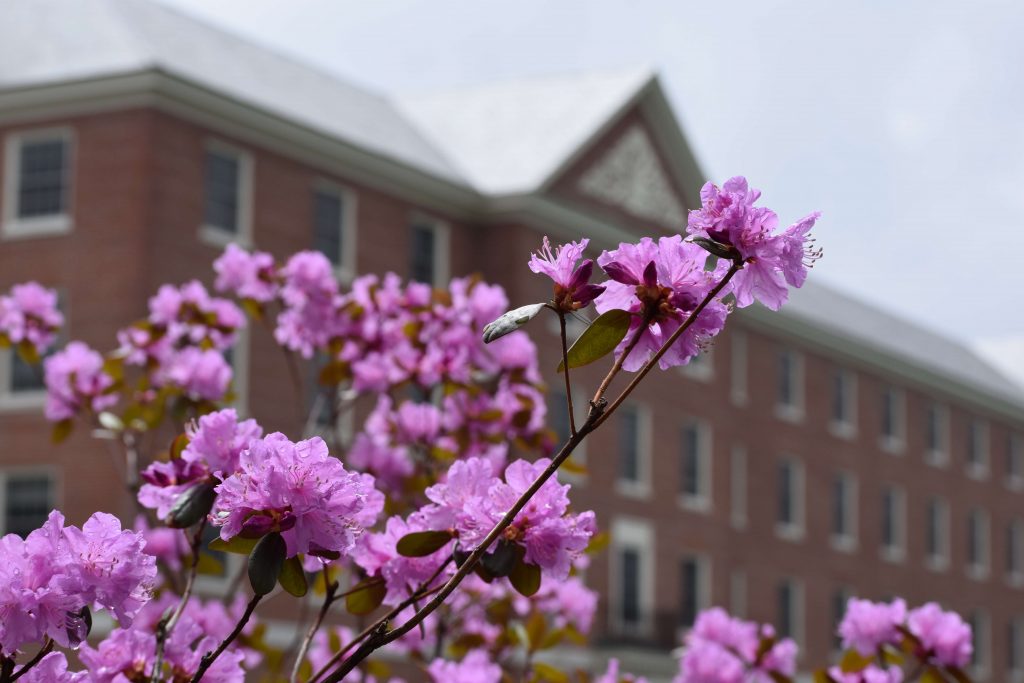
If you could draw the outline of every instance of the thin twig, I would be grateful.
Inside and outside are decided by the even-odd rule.
[[[232,631],[220,644],[217,649],[204,655],[197,670],[189,683],[198,683],[206,672],[217,658],[223,653],[238,636],[244,628],[248,622],[257,605],[264,596],[260,594],[256,594],[249,602],[244,613]]]
[[[325,598],[317,616],[308,631],[302,642],[295,660],[291,674],[290,683],[296,683],[300,672],[301,665],[316,634],[335,599],[335,595],[338,588],[338,581],[329,581],[326,567],[322,573],[325,586]]]
[[[54,641],[48,637],[43,647],[38,651],[34,657],[16,672],[11,675],[9,679],[12,683],[41,661],[45,656],[53,650],[54,646]],[[14,663],[11,659],[12,669]]]
[[[576,435],[576,429],[570,379],[570,370],[568,360],[567,334],[565,316],[564,311],[558,311],[560,326],[563,370],[570,430],[570,435]]]
[[[160,621],[156,628],[156,644],[155,661],[151,679],[151,683],[160,683],[166,642],[182,615],[192,594],[200,557],[200,547],[203,533],[206,526],[206,521],[204,518],[199,525],[193,537],[191,545],[192,558],[185,588],[175,609],[170,616]]]

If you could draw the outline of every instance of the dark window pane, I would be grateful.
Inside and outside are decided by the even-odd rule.
[[[619,422],[619,472],[620,478],[629,481],[638,481],[640,477],[639,466],[639,451],[638,447],[639,431],[639,416],[635,407],[623,406],[619,410],[620,415]]]
[[[681,626],[690,627],[695,621],[698,611],[699,569],[697,561],[693,559],[686,559],[681,562],[680,575],[681,580],[680,591],[680,607],[679,622]]]
[[[778,382],[779,402],[783,405],[794,405],[793,388],[793,360],[790,352],[782,352],[779,357],[779,373]]]
[[[882,539],[884,547],[894,547],[896,543],[895,518],[895,497],[894,493],[891,489],[887,489],[883,491],[882,500],[883,513],[882,520]]]
[[[1010,573],[1015,573],[1019,571],[1019,551],[1018,544],[1019,542],[1017,525],[1012,522],[1007,525],[1006,532],[1006,570]]]
[[[342,262],[343,205],[341,197],[336,193],[317,191],[314,198],[313,248],[324,254],[335,267],[340,266]]]
[[[559,446],[567,441],[570,435],[570,428],[567,401],[565,394],[557,391],[551,391],[548,396],[548,409],[549,423],[552,429],[555,433],[557,442]]]
[[[889,437],[895,436],[895,398],[892,389],[885,389],[882,395],[882,435]]]
[[[207,225],[235,234],[238,230],[240,161],[235,155],[212,151],[206,153],[205,198],[205,207],[204,220]]]
[[[30,365],[23,360],[17,352],[12,350],[9,355],[11,366],[10,371],[11,373],[10,388],[12,392],[38,391],[45,388],[41,366],[34,366]]]
[[[790,581],[783,581],[778,584],[777,591],[778,631],[779,636],[784,638],[793,636],[794,621],[793,606],[793,589]]]
[[[435,231],[429,226],[414,224],[411,229],[410,278],[415,281],[431,284],[435,284],[435,261],[436,239]]]
[[[8,477],[6,482],[5,527],[4,533],[14,533],[23,537],[43,524],[52,507],[52,486],[50,478],[45,475],[13,475]]]
[[[928,556],[933,557],[937,557],[941,555],[940,540],[940,520],[941,510],[938,502],[934,500],[930,500],[928,506],[928,517],[926,531],[926,548]]]
[[[621,559],[622,578],[621,593],[621,615],[623,622],[628,624],[640,622],[640,588],[639,584],[640,576],[640,557],[638,551],[631,549],[622,550]]]
[[[791,524],[795,521],[793,511],[793,475],[792,468],[788,463],[784,462],[779,464],[777,473],[778,517],[778,521],[783,524]]]
[[[67,145],[62,139],[22,143],[20,148],[17,217],[26,218],[64,213],[66,207],[67,171],[66,167],[67,153]]]
[[[926,432],[928,448],[933,451],[937,451],[941,449],[939,430],[939,416],[937,406],[929,406],[927,414],[927,428]]]
[[[976,513],[972,512],[968,519],[967,551],[969,564],[974,565],[980,564],[980,536],[979,521]]]
[[[833,634],[833,648],[837,650],[842,649],[842,638],[838,632],[838,627],[842,620],[845,614],[847,605],[847,597],[844,590],[838,590],[833,593],[832,601],[831,630]]]
[[[846,404],[846,383],[844,374],[837,371],[833,376],[832,416],[834,421],[842,423],[847,421],[848,411]]]
[[[328,356],[321,352],[314,355],[310,363],[310,380],[308,384],[307,409],[307,415],[314,416],[315,424],[322,427],[331,424],[332,404],[332,389],[320,383],[319,379],[322,369],[327,365]]]
[[[846,481],[842,475],[837,475],[833,482],[833,533],[839,536],[843,536],[848,533],[847,524],[847,516],[846,511],[848,506]]]
[[[687,425],[682,431],[681,493],[694,496],[701,494],[701,479],[699,450],[700,446],[699,439],[699,429],[694,425]]]

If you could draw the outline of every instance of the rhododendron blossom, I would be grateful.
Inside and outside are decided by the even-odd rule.
[[[215,287],[220,292],[229,292],[242,299],[246,299],[260,303],[265,303],[274,299],[278,290],[277,276],[274,269],[274,259],[270,254],[263,252],[247,252],[234,244],[229,244],[222,255],[212,264],[217,275]]]
[[[943,610],[937,603],[928,603],[911,611],[907,618],[908,629],[920,642],[927,656],[940,665],[964,667],[970,662],[973,651],[972,629],[957,613]]]
[[[105,371],[103,357],[82,342],[73,341],[60,351],[47,358],[44,364],[44,375],[47,392],[45,415],[48,420],[58,421],[75,417],[83,409],[98,413],[116,404],[118,400],[117,395],[108,392],[116,383]]]
[[[686,638],[684,654],[680,664],[680,673],[675,683],[768,683],[777,675],[790,678],[796,672],[797,647],[791,639],[776,639],[772,627],[731,617],[722,608],[712,608],[701,613]]]
[[[435,659],[427,669],[433,683],[499,683],[502,677],[502,668],[491,661],[485,652],[478,649],[470,652],[459,662]]]
[[[553,305],[561,311],[573,311],[587,307],[606,287],[589,283],[593,268],[593,260],[587,259],[579,262],[590,240],[585,238],[579,241],[558,246],[554,252],[546,235],[539,254],[532,254],[529,263],[529,269],[535,273],[547,275],[554,283]]]
[[[870,601],[851,598],[848,603],[845,615],[839,626],[839,633],[843,640],[844,647],[853,648],[866,657],[872,655],[883,645],[896,645],[902,636],[897,629],[905,623],[907,613],[905,600],[898,599],[890,603],[874,603]]]
[[[27,282],[13,286],[7,295],[0,296],[0,342],[6,342],[13,345],[26,344],[40,355],[50,347],[55,339],[57,331],[64,322],[64,318],[58,308],[58,296],[56,291],[46,288],[35,282]]]

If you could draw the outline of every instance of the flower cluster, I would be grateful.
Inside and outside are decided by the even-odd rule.
[[[532,254],[528,265],[531,271],[538,274],[544,274],[551,278],[554,284],[553,305],[559,310],[565,312],[578,310],[586,307],[605,290],[605,286],[589,284],[593,269],[593,260],[589,259],[580,260],[589,243],[589,238],[559,246],[553,253],[548,239],[545,235],[539,254]]]
[[[35,282],[27,282],[13,286],[7,295],[0,296],[0,346],[13,345],[29,350],[32,355],[42,355],[54,342],[57,331],[64,322],[64,318],[58,308],[58,296],[56,291],[46,288]]]
[[[777,639],[772,628],[732,617],[720,608],[712,608],[701,613],[686,638],[685,649],[676,683],[768,683],[778,677],[789,678],[796,672],[797,645],[790,639]]]
[[[383,495],[373,487],[373,476],[347,471],[339,460],[329,455],[327,445],[318,437],[294,443],[280,433],[275,433],[253,441],[239,455],[238,471],[223,480],[216,488],[217,497],[210,520],[221,529],[221,538],[227,541],[239,535],[248,538],[258,538],[272,532],[281,533],[287,545],[287,555],[306,554],[334,559],[351,551],[363,530],[374,524],[383,507]]]
[[[56,422],[72,418],[84,410],[98,413],[116,404],[119,399],[114,392],[118,389],[117,383],[104,369],[104,358],[81,341],[73,341],[60,351],[47,358],[44,364],[44,376],[47,392],[45,415],[48,420]]]
[[[149,599],[156,577],[155,559],[143,552],[144,540],[140,534],[122,529],[119,521],[109,514],[96,513],[81,527],[65,526],[63,516],[54,510],[43,526],[23,539],[12,533],[0,539],[0,555],[4,560],[0,565],[0,653],[15,653],[28,644],[41,642],[46,636],[62,646],[77,646],[88,636],[91,609],[102,608],[109,610],[120,624],[127,625]]]
[[[502,679],[502,668],[491,661],[486,652],[475,650],[470,652],[459,662],[441,659],[436,659],[428,666],[428,673],[433,683],[499,683]]]

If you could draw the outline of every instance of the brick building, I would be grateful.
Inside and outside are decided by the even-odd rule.
[[[589,235],[598,250],[643,235],[678,231],[704,179],[656,77],[633,71],[506,84],[412,98],[378,96],[149,2],[118,0],[49,1],[0,5],[0,289],[30,278],[59,289],[69,324],[67,337],[109,349],[115,330],[144,313],[147,299],[161,283],[211,278],[210,263],[229,240],[281,255],[319,247],[337,264],[339,278],[388,270],[431,282],[477,271],[505,286],[514,305],[543,299],[549,290],[524,264],[544,233],[559,241]],[[805,645],[804,665],[821,665],[835,646],[830,631],[847,595],[936,599],[970,616],[977,634],[976,674],[995,681],[1024,676],[1024,398],[1015,386],[960,345],[813,282],[779,314],[751,308],[736,314],[714,348],[683,370],[655,374],[582,455],[589,472],[576,482],[575,505],[596,510],[612,544],[587,572],[587,581],[603,595],[596,640],[602,654],[616,653],[629,669],[668,673],[675,668],[667,653],[698,609],[715,604],[775,625]],[[27,531],[56,505],[77,523],[97,508],[130,515],[116,462],[106,444],[79,433],[57,448],[49,443],[38,378],[9,353],[0,352],[0,533]],[[252,329],[233,352],[240,407],[272,429],[301,433],[283,358],[264,329]],[[556,331],[540,325],[533,330],[549,370],[555,366]],[[574,378],[579,394],[596,389],[597,371],[581,371]],[[551,394],[552,424],[565,430],[563,396]]]

